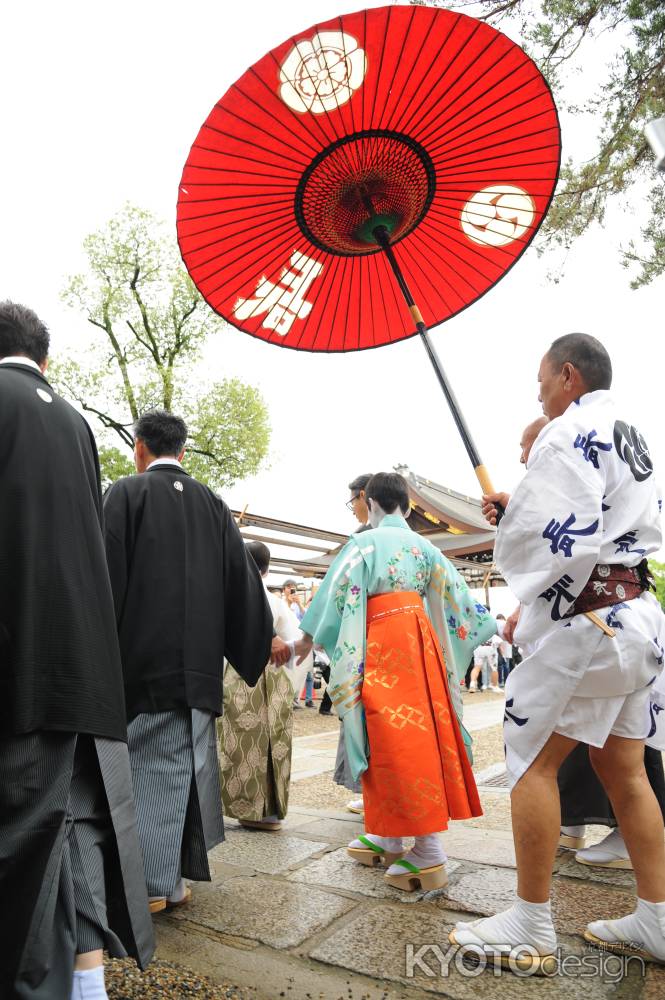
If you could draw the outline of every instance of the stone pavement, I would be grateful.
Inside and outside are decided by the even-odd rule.
[[[212,883],[196,885],[193,901],[184,909],[155,917],[159,957],[185,966],[216,981],[231,982],[260,1000],[283,997],[295,1000],[390,1000],[444,996],[459,1000],[488,997],[533,997],[556,1000],[655,1000],[665,997],[665,969],[648,967],[644,977],[637,961],[629,963],[626,976],[620,960],[586,948],[581,933],[590,918],[618,916],[633,908],[633,873],[582,868],[565,852],[557,859],[553,900],[556,924],[569,973],[549,979],[516,977],[509,973],[467,969],[448,954],[447,935],[456,920],[491,913],[509,904],[515,891],[514,849],[509,829],[491,829],[475,821],[454,824],[442,837],[449,857],[450,885],[444,890],[406,894],[385,885],[381,873],[352,863],[344,847],[363,827],[350,813],[294,807],[279,833],[248,831],[229,820],[226,842],[211,852]],[[505,812],[508,797],[500,791],[482,792],[488,816],[499,802]]]

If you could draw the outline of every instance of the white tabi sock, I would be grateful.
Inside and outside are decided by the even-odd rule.
[[[183,879],[181,878],[176,884],[171,894],[167,898],[169,903],[176,903],[181,901],[186,894],[187,887]]]
[[[404,860],[422,870],[423,869],[445,864],[447,858],[438,834],[431,834],[416,837],[414,847],[404,856]],[[387,875],[404,874],[405,868],[399,865],[391,865],[388,869]]]
[[[382,837],[372,834],[366,833],[362,835],[384,851],[391,853],[400,853],[403,849],[402,838],[390,838]],[[357,839],[351,842],[348,846],[351,848],[367,849],[366,845],[361,841]]]
[[[561,834],[567,836],[574,838],[584,838],[586,830],[586,825],[566,826],[562,825],[560,829]]]
[[[507,910],[495,915],[468,923],[460,921],[455,928],[455,937],[459,945],[492,946],[498,951],[507,955],[512,948],[522,945],[532,946],[541,956],[554,953],[557,943],[556,934],[552,920],[550,902],[542,903],[531,903],[523,900],[518,897],[514,905]]]
[[[611,943],[620,942],[631,945],[634,951],[642,950],[661,961],[665,961],[665,902],[652,903],[638,898],[636,912],[616,920],[603,920],[590,923],[587,928],[590,933],[604,942]]]
[[[105,989],[104,974],[104,967],[101,965],[95,968],[84,970],[75,970],[73,974],[73,979],[71,996],[71,1000],[108,1000],[108,996]]]

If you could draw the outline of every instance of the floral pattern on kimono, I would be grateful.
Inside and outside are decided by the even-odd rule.
[[[361,695],[366,649],[366,600],[373,595],[401,591],[415,591],[421,596],[442,648],[449,676],[451,698],[459,719],[462,705],[459,685],[475,648],[496,632],[496,623],[485,607],[473,599],[464,580],[446,557],[427,540],[409,529],[407,522],[401,516],[388,515],[377,528],[352,537],[335,559],[301,623],[302,631],[312,636],[314,643],[323,647],[331,660],[330,694],[340,717],[344,720],[344,731],[350,766],[355,779],[366,770],[369,753]],[[471,740],[463,730],[467,746]]]

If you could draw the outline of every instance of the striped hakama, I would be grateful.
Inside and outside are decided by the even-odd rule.
[[[217,756],[215,718],[211,712],[184,708],[161,712],[140,714],[128,724],[128,742],[136,807],[138,832],[143,854],[148,895],[152,897],[171,896],[181,876],[198,881],[211,881],[207,852],[224,840],[224,832]]]
[[[134,956],[143,968],[153,955],[154,943],[135,821],[127,747],[122,741],[46,730],[0,740],[0,924],[3,928],[3,959],[0,970],[0,997],[21,1000],[52,1000],[70,995],[75,954],[105,948],[114,957]]]

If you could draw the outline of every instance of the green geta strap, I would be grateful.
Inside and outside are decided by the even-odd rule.
[[[375,853],[382,854],[384,853],[384,849],[375,844],[368,838],[364,835],[360,835],[358,839],[368,848],[375,852]]]
[[[414,874],[421,874],[421,869],[404,859],[399,859],[392,863],[396,866],[401,866],[407,871]]]

